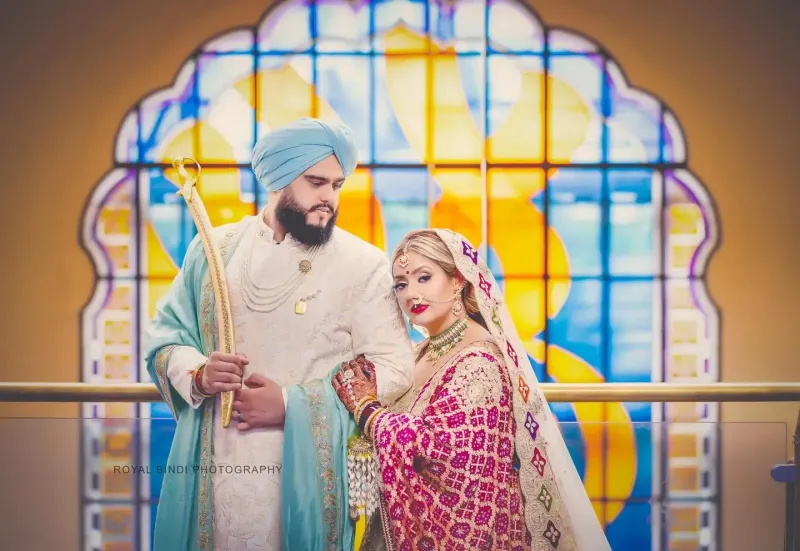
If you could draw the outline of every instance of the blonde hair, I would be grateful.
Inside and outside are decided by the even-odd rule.
[[[432,230],[424,229],[412,231],[403,238],[395,250],[392,260],[392,265],[404,251],[413,251],[439,266],[449,277],[461,276],[465,283],[465,286],[461,293],[461,300],[468,316],[488,330],[487,325],[481,314],[474,287],[458,270],[452,253],[436,232]]]

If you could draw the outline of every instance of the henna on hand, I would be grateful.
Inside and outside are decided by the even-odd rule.
[[[356,406],[361,399],[368,396],[376,397],[377,393],[377,389],[374,364],[365,359],[363,356],[359,356],[356,360],[343,362],[341,370],[333,377],[332,384],[337,395],[350,413],[353,414]],[[352,371],[352,376],[348,379],[345,375],[348,371]]]
[[[367,396],[377,397],[377,389],[376,378],[374,374],[374,366],[364,358],[361,358],[348,363],[353,370],[355,375],[351,380],[351,384],[356,402]]]

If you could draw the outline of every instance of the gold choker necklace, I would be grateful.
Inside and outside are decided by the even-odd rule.
[[[429,361],[434,362],[438,361],[441,357],[454,348],[457,344],[463,340],[468,324],[466,319],[459,319],[447,329],[438,335],[431,337],[427,346],[427,357]]]

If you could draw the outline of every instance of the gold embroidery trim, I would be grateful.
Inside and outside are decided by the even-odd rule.
[[[200,406],[203,410],[203,417],[201,423],[201,437],[200,468],[201,474],[198,480],[198,523],[199,527],[198,536],[198,544],[201,549],[209,549],[213,547],[213,498],[212,479],[209,474],[213,452],[213,417],[215,401],[207,400]],[[213,289],[210,274],[206,274],[201,291],[201,308],[199,313],[201,334],[202,341],[207,348],[206,353],[208,355],[219,347],[215,335],[216,324]],[[227,264],[233,237],[237,234],[235,229],[225,233],[220,245],[220,255]]]
[[[171,354],[178,345],[167,345],[158,350],[154,360],[156,376],[160,386],[164,400],[172,413],[174,418],[177,420],[177,413],[172,399],[171,386],[167,374],[167,368]]]
[[[322,512],[323,522],[327,527],[328,549],[335,550],[339,535],[337,528],[339,509],[336,497],[336,483],[331,462],[332,449],[328,437],[330,430],[327,418],[322,409],[323,401],[321,385],[321,381],[315,381],[309,387],[310,418],[312,435],[319,462],[319,478],[318,482],[322,499],[323,508]]]

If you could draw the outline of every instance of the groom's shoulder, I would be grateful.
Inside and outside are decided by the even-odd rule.
[[[387,254],[381,249],[352,233],[337,227],[334,233],[334,237],[336,249],[336,254],[349,263],[358,271],[362,271],[367,275],[379,267],[383,267],[388,270],[388,261]]]
[[[224,241],[239,234],[251,223],[255,222],[256,216],[248,215],[239,220],[239,221],[227,223],[212,227],[211,232],[212,239],[219,244]]]
[[[218,247],[222,247],[241,234],[248,224],[252,222],[255,218],[254,216],[246,216],[239,221],[222,224],[217,226],[212,226],[209,231],[210,240]],[[193,251],[199,255],[204,255],[201,235],[198,232],[195,236],[189,246],[189,251]]]

